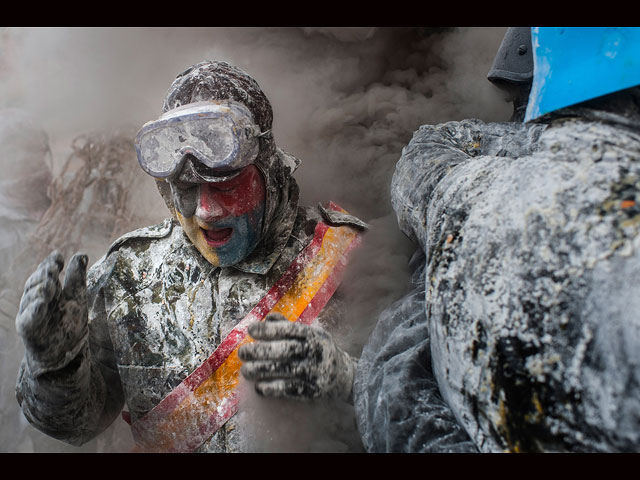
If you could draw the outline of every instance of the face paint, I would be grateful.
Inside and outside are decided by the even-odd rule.
[[[239,262],[248,256],[259,242],[263,222],[266,192],[264,180],[256,166],[250,165],[234,178],[224,182],[195,184],[186,188],[182,186],[175,190],[179,193],[183,191],[186,197],[185,202],[193,207],[191,196],[197,190],[197,205],[192,216],[188,216],[192,208],[178,208],[177,217],[187,235],[199,252],[211,263],[216,266],[228,266]]]
[[[199,184],[192,184],[180,185],[174,182],[169,183],[171,189],[174,205],[177,211],[184,217],[192,217],[195,213],[197,207],[199,194]]]

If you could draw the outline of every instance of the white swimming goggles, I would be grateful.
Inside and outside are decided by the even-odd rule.
[[[193,103],[173,109],[162,115],[158,120],[147,122],[136,135],[135,146],[139,164],[146,173],[157,178],[169,178],[180,171],[187,155],[194,155],[204,166],[221,171],[221,173],[238,171],[254,162],[259,152],[259,138],[271,135],[271,131],[261,132],[259,127],[255,124],[247,107],[237,102],[229,101],[224,103],[206,102]]]

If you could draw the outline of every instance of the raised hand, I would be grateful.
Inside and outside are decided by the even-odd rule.
[[[16,321],[16,329],[24,341],[28,361],[33,375],[60,368],[70,362],[77,354],[88,332],[86,280],[87,256],[83,254],[75,254],[69,262],[63,285],[60,284],[59,276],[64,266],[64,260],[61,254],[56,251],[49,255],[38,267],[26,282]]]

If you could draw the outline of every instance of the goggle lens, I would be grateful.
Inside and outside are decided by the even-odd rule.
[[[185,155],[190,154],[194,156],[207,167],[224,170],[232,170],[242,168],[253,162],[259,153],[259,129],[240,115],[214,113],[195,113],[167,118],[146,124],[140,131],[136,139],[136,148],[140,165],[144,171],[155,177],[164,178],[173,175],[180,167]]]

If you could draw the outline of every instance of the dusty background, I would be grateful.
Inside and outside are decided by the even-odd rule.
[[[53,177],[65,174],[75,138],[96,132],[133,131],[160,114],[162,100],[175,75],[201,60],[226,60],[253,75],[271,101],[274,109],[274,134],[278,145],[304,161],[296,175],[301,188],[303,204],[332,200],[372,225],[364,247],[358,252],[345,281],[352,303],[348,317],[354,328],[346,328],[342,344],[356,354],[372,328],[376,312],[403,293],[407,280],[406,264],[413,248],[398,231],[389,202],[388,184],[401,151],[419,125],[473,117],[488,121],[507,121],[512,110],[485,77],[507,27],[391,27],[114,28],[0,28],[0,108],[20,108],[32,114],[49,136]],[[27,424],[19,410],[12,391],[22,351],[13,331],[5,325],[2,345],[14,345],[0,352],[0,452],[127,452],[133,443],[127,426],[121,419],[98,438],[77,449],[42,435]],[[111,233],[97,234],[97,226],[77,241],[93,263],[102,255],[117,230],[128,230],[161,221],[168,213],[151,179],[141,174],[133,156],[121,161],[133,171],[126,181],[128,213]],[[286,415],[273,413],[271,445],[257,445],[255,450],[291,450],[292,446],[278,439],[285,434],[275,427]],[[11,175],[11,158],[0,158],[3,179]],[[342,445],[319,441],[319,450],[342,450]],[[320,418],[310,422],[306,436],[313,436]],[[263,417],[268,409],[255,407]]]

